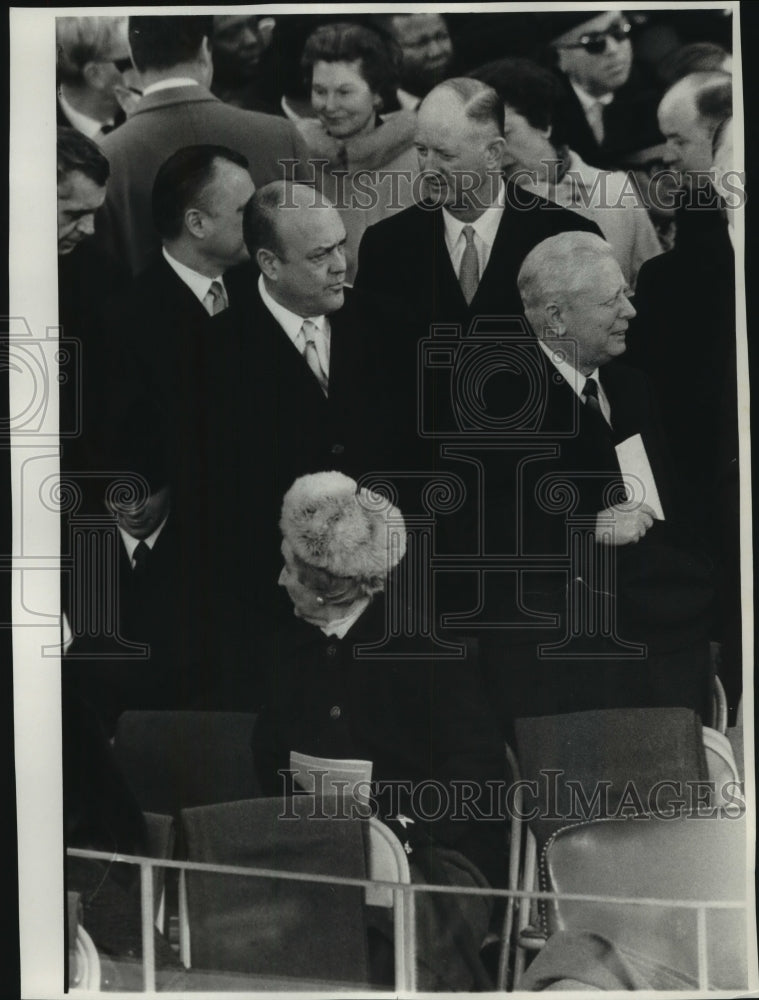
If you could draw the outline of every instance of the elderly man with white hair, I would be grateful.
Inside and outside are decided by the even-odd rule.
[[[98,142],[109,132],[124,120],[124,110],[130,110],[127,104],[137,78],[129,52],[126,17],[85,16],[81,17],[61,17],[56,19],[56,36],[58,95],[57,120],[59,125],[72,127]]]
[[[678,511],[667,485],[667,457],[663,450],[652,389],[644,375],[620,362],[626,350],[626,331],[635,311],[629,299],[630,290],[608,244],[593,234],[564,233],[544,241],[527,254],[517,280],[535,342],[514,345],[515,362],[499,381],[498,391],[522,422],[515,429],[514,468],[507,495],[488,499],[487,514],[518,525],[518,551],[525,560],[518,597],[523,613],[554,617],[533,620],[531,628],[506,627],[488,637],[487,669],[493,689],[499,692],[503,711],[515,718],[605,708],[683,706],[705,715],[709,705],[710,670],[705,618],[712,595],[705,567],[677,530]]]
[[[291,754],[296,753],[329,761],[363,761],[370,770],[373,813],[395,830],[404,844],[416,879],[480,885],[503,883],[506,830],[490,803],[486,781],[504,781],[503,747],[481,691],[474,646],[463,642],[461,657],[447,659],[428,636],[407,639],[392,632],[390,609],[398,603],[393,576],[406,551],[406,530],[401,512],[383,497],[358,487],[355,481],[338,472],[323,472],[299,477],[284,497],[281,519],[283,567],[279,581],[290,597],[295,615],[289,628],[283,622],[259,656],[271,668],[268,694],[258,716],[253,739],[254,757],[263,791],[273,796],[290,790]],[[473,963],[487,926],[487,912],[464,903],[459,913],[454,905],[440,924],[445,935],[462,919],[472,924],[463,931],[474,936]],[[477,983],[448,956],[421,980],[450,989],[469,989]],[[477,803],[479,810],[458,809],[464,794]],[[441,952],[439,941],[433,952],[420,959],[429,963]]]

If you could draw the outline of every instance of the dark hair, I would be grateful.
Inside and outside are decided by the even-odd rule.
[[[257,189],[245,207],[243,217],[243,237],[251,259],[255,260],[256,252],[260,249],[266,249],[281,255],[282,249],[277,230],[277,214],[286,193],[285,182],[275,181]]]
[[[101,187],[105,185],[110,173],[109,162],[97,144],[76,129],[65,127],[57,127],[57,177],[58,183],[73,171],[78,171]]]
[[[213,29],[213,17],[204,15],[154,16],[129,16],[128,35],[134,64],[140,72],[150,69],[168,69],[178,64],[191,61],[197,57],[204,37],[211,38]]]
[[[501,59],[490,62],[472,71],[467,75],[492,87],[503,104],[507,105],[524,118],[535,128],[545,130],[552,126],[558,92],[557,81],[553,73],[529,59],[513,57]]]
[[[729,52],[721,46],[715,43],[706,41],[688,44],[679,48],[666,58],[659,70],[661,77],[668,86],[695,72],[721,71],[725,58],[729,57]]]
[[[175,238],[182,232],[184,213],[214,179],[217,161],[225,160],[245,169],[249,166],[248,161],[242,154],[220,145],[195,145],[182,148],[173,154],[159,168],[152,188],[152,215],[154,227],[162,238]]]
[[[386,38],[371,29],[355,23],[341,22],[319,26],[309,37],[302,53],[301,66],[306,86],[311,87],[314,65],[318,62],[360,62],[362,76],[373,93],[379,95],[385,106],[391,106],[395,100],[395,92],[398,86],[401,55],[399,47],[390,38]]]
[[[725,80],[719,79],[712,81],[698,91],[696,98],[696,107],[700,119],[715,128],[725,119],[732,116],[732,78],[725,73]]]

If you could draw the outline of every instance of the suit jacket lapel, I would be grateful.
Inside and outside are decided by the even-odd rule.
[[[252,354],[252,367],[261,373],[266,395],[276,393],[286,400],[291,399],[293,408],[297,408],[299,400],[307,399],[310,406],[327,407],[327,399],[302,355],[266,307],[256,290],[257,306],[253,328],[246,331],[249,349]],[[330,371],[330,383],[333,376]]]

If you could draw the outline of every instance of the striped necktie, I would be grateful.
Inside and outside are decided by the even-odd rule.
[[[299,339],[302,338],[302,344],[301,351],[309,367],[317,379],[322,390],[326,397],[328,394],[328,376],[322,365],[315,342],[315,338],[318,328],[314,322],[306,318],[299,332]]]
[[[462,257],[459,273],[459,282],[468,306],[474,298],[479,282],[479,261],[477,251],[474,242],[474,228],[470,225],[465,225],[462,231],[465,238],[466,244]]]

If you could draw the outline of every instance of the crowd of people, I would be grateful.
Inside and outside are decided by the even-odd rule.
[[[708,726],[717,668],[734,714],[742,691],[734,219],[742,199],[741,174],[734,169],[729,17],[718,11],[600,11],[509,14],[159,15],[57,18],[59,311],[63,334],[80,342],[81,377],[61,386],[62,447],[62,470],[80,500],[64,522],[64,691],[70,759],[88,760],[79,743],[96,730],[108,741],[125,709],[245,710],[258,714],[251,746],[262,790],[282,795],[290,753],[372,761],[373,782],[508,784],[503,745],[514,743],[516,719],[610,708],[689,708]],[[376,808],[398,833],[423,877],[434,881],[436,849],[457,851],[494,887],[505,885],[505,820],[426,823],[423,802],[396,817],[377,793]],[[98,845],[92,805],[97,789],[68,777],[68,843]],[[476,947],[436,988],[487,988]]]

